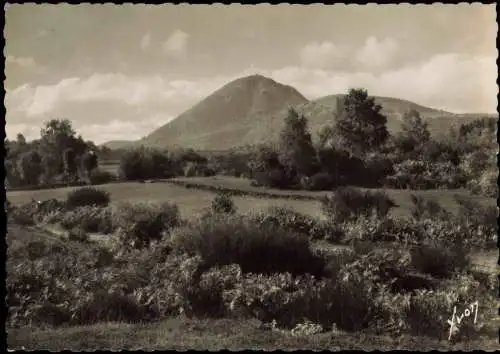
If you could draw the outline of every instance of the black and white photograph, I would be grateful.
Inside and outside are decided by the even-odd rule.
[[[500,350],[498,215],[498,66],[496,3],[371,4],[130,4],[8,3],[4,5],[4,58],[5,316],[6,350],[91,351],[281,350],[442,351]]]

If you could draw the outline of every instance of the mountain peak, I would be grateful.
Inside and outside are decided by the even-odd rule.
[[[183,145],[187,147],[202,149],[226,149],[242,143],[253,142],[255,126],[260,126],[264,133],[271,133],[268,128],[270,117],[275,116],[289,107],[307,103],[307,99],[293,87],[281,84],[272,79],[259,74],[254,74],[231,81],[210,95],[193,107],[142,140],[152,145]]]
[[[274,87],[278,86],[283,87],[288,87],[285,85],[283,85],[268,77],[264,76],[260,74],[254,74],[246,76],[234,80],[228,83],[226,86],[236,86],[240,85],[245,87],[254,88],[259,86],[268,87]]]
[[[239,78],[239,80],[256,80],[269,81],[275,81],[267,77],[260,74],[252,74],[250,75]]]

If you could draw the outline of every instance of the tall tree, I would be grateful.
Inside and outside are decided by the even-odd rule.
[[[23,134],[19,133],[20,134],[17,134],[16,140],[17,144],[21,146],[26,145],[26,140]]]
[[[84,171],[88,180],[90,181],[90,178],[92,171],[98,167],[98,160],[97,156],[94,151],[91,150],[85,153],[84,153],[81,159],[81,164]]]
[[[68,148],[64,150],[63,155],[64,171],[67,176],[71,179],[75,179],[78,171],[76,156],[74,150],[70,148]]]
[[[37,185],[43,171],[42,160],[40,156],[37,151],[32,150],[24,153],[20,155],[17,161],[17,170],[21,178],[25,184],[32,185]]]
[[[314,169],[317,165],[317,159],[316,154],[308,128],[308,124],[307,119],[302,115],[300,115],[291,107],[285,120],[285,125],[280,136],[280,161],[289,171],[300,176],[309,176],[313,173]]]
[[[42,178],[43,183],[50,183],[53,177],[57,176],[60,172],[61,169],[59,156],[53,154],[44,149],[45,150],[41,150],[42,164],[43,169]]]
[[[12,187],[16,187],[20,185],[20,177],[17,171],[15,164],[11,160],[5,159],[7,160],[4,160],[5,175],[5,179],[6,185],[8,188]]]
[[[75,164],[78,166],[77,162],[87,149],[87,144],[80,135],[77,137],[70,120],[65,119],[61,120],[53,119],[44,123],[44,126],[41,130],[40,149],[43,153],[44,160],[51,163],[46,166],[46,177],[51,178],[65,172],[65,156],[64,156],[66,149],[71,149],[75,157]]]
[[[351,89],[342,102],[340,112],[336,121],[336,130],[343,143],[353,153],[363,156],[368,152],[375,151],[385,143],[389,135],[386,125],[387,119],[381,112],[381,106],[374,103],[374,98],[368,97],[367,91],[363,89]]]
[[[55,138],[59,136],[73,137],[77,134],[73,129],[71,121],[67,119],[53,119],[46,122],[43,127],[41,131],[41,135],[42,139],[47,138]]]
[[[428,124],[422,118],[419,112],[413,109],[411,109],[403,115],[403,120],[401,128],[402,130],[400,135],[411,144],[416,146],[421,144],[426,143],[430,140],[430,133],[428,129]]]

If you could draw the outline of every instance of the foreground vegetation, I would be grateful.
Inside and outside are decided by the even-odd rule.
[[[293,345],[325,349],[337,336],[348,347],[370,346],[375,337],[355,345],[348,333],[367,333],[407,338],[398,344],[380,339],[384,347],[406,347],[409,336],[433,337],[425,342],[443,349],[447,345],[435,342],[449,337],[448,321],[455,305],[459,312],[476,300],[481,301],[477,322],[463,320],[451,341],[481,346],[496,340],[496,275],[473,270],[469,261],[473,250],[494,249],[497,241],[496,209],[462,201],[460,212],[456,215],[448,213],[438,204],[413,197],[411,217],[396,220],[388,214],[394,203],[385,193],[367,193],[348,187],[321,201],[324,219],[320,220],[285,208],[275,207],[262,212],[242,213],[227,194],[219,194],[199,216],[183,219],[176,205],[171,203],[111,203],[112,196],[98,189],[84,188],[71,191],[65,199],[9,207],[7,290],[9,341],[11,346],[53,342],[51,348],[64,345],[63,339],[90,331],[101,332],[95,342],[77,342],[81,349],[105,345],[137,348],[122,336],[110,333],[127,333],[134,327],[153,340],[151,347],[187,348],[200,347],[203,335],[191,334],[184,338],[183,326],[204,330],[212,323],[227,329],[236,320],[249,337],[230,336],[220,343],[235,348],[273,345],[289,348]],[[175,322],[181,327],[166,336],[176,344],[170,344],[158,339],[158,329]],[[68,231],[67,238],[50,234],[39,228],[48,224],[59,224]],[[331,244],[342,244],[350,247],[327,250],[311,246],[318,240]],[[88,235],[94,231],[108,236],[98,242]],[[251,329],[247,321],[255,321],[265,327]],[[104,325],[111,322],[130,323],[134,326]],[[28,336],[23,327],[39,328]],[[266,333],[260,342],[257,333]]]

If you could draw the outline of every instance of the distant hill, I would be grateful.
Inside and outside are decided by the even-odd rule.
[[[308,119],[310,132],[315,140],[322,127],[333,122],[338,103],[346,95],[333,95],[310,101],[294,88],[280,83],[260,75],[253,75],[235,80],[225,85],[179,116],[142,139],[134,142],[115,141],[104,144],[111,148],[123,148],[131,144],[167,148],[178,147],[209,151],[216,150],[225,150],[239,146],[263,143],[277,139],[284,124],[284,119],[290,107],[294,107]],[[382,111],[388,118],[387,127],[392,134],[400,131],[403,114],[410,109],[416,109],[429,123],[429,129],[434,136],[448,132],[451,125],[457,125],[469,122],[485,114],[471,114],[461,115],[427,107],[402,99],[375,96],[376,103],[382,105]]]

